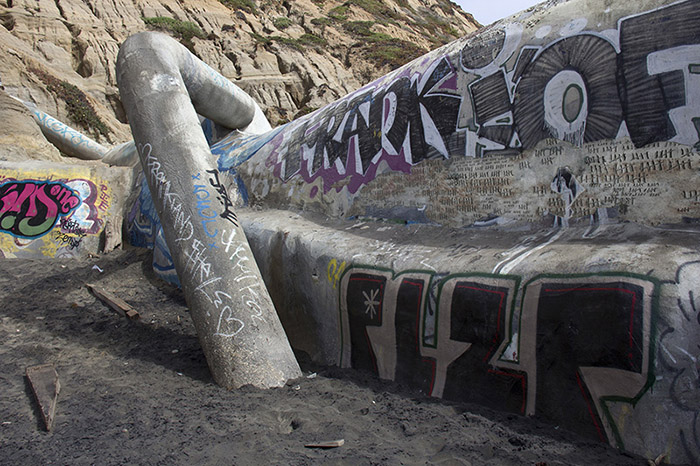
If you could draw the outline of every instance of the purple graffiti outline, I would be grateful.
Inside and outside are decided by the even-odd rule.
[[[97,186],[92,180],[81,178],[75,178],[77,179],[63,180],[61,181],[65,184],[80,182],[85,182],[90,189],[89,195],[84,199],[82,199],[82,203],[88,207],[88,214],[84,220],[88,221],[92,221],[92,227],[90,228],[84,229],[87,234],[97,234],[102,227],[104,220],[99,217],[100,213],[97,206],[98,192]]]
[[[356,166],[361,154],[358,145],[358,135],[353,135],[348,142],[348,149],[346,166],[339,170],[337,162],[329,165],[325,163],[315,172],[311,173],[311,161],[305,152],[305,143],[300,148],[302,162],[298,171],[290,176],[300,175],[306,183],[312,183],[318,178],[322,178],[324,194],[334,188],[339,193],[346,185],[350,193],[355,193],[364,185],[376,178],[379,165],[383,161],[388,165],[391,171],[409,173],[414,164],[411,160],[410,147],[406,150],[407,140],[411,126],[408,127],[402,144],[395,155],[386,149],[383,142],[379,152],[375,154],[365,172],[352,171],[349,167]],[[418,83],[416,90],[421,98],[441,96],[461,100],[462,96],[457,93],[457,70],[446,54],[431,62],[428,57],[416,65],[417,69],[428,67],[422,71],[416,71],[411,66],[400,70],[394,76],[366,86],[350,94],[337,104],[351,101],[353,97],[371,91],[373,100],[380,93],[382,100],[382,133],[392,128],[385,128],[387,117],[387,94],[383,94],[393,83],[403,78],[408,78],[412,84]],[[308,117],[297,120],[287,131],[277,134],[269,143],[273,148],[266,161],[266,166],[272,169],[274,176],[282,180],[282,171],[288,154],[284,151],[290,142],[289,138],[294,129],[310,121],[317,113],[312,113]],[[428,90],[424,89],[426,82],[443,61],[449,66],[449,73]],[[323,124],[328,122],[321,118],[306,129],[305,136]],[[338,185],[338,182],[350,178],[345,185]],[[421,112],[421,119],[423,120],[428,112]],[[438,135],[444,146],[444,140]],[[362,118],[362,114],[355,117]]]

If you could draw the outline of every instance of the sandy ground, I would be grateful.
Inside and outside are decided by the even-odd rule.
[[[330,367],[318,367],[298,354],[305,376],[279,389],[264,391],[248,387],[228,392],[213,383],[181,292],[157,280],[150,270],[150,252],[133,249],[81,261],[0,260],[0,464],[34,465],[43,464],[89,465],[132,464],[222,464],[231,465],[274,464],[294,465],[317,464],[360,465],[426,464],[445,465],[646,465],[646,461],[527,418],[489,411],[477,406],[449,403],[423,397],[400,386],[377,380],[371,375]],[[55,365],[62,385],[53,432],[45,431],[25,373],[26,367],[50,362]],[[140,312],[141,319],[133,322],[116,314],[91,295],[84,284],[93,282],[122,297]],[[325,450],[304,448],[306,443],[344,438],[344,446]]]

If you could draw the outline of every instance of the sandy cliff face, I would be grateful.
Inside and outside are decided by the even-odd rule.
[[[37,104],[39,108],[106,144],[128,140],[130,135],[116,86],[115,63],[120,43],[130,35],[140,31],[158,29],[176,37],[199,57],[249,92],[262,106],[273,125],[327,104],[398,66],[442,44],[476,30],[479,24],[447,0],[301,0],[297,1],[233,0],[0,0],[0,77],[7,93]]]

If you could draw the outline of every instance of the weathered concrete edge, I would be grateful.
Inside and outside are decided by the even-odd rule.
[[[663,229],[628,223],[589,228],[519,231],[496,229],[454,229],[354,220],[325,223],[286,211],[244,212],[240,215],[253,250],[293,346],[320,362],[368,369],[382,378],[404,382],[435,396],[464,401],[474,401],[496,409],[531,415],[654,460],[662,452],[671,463],[692,463],[693,447],[683,440],[693,433],[695,413],[682,387],[695,364],[683,354],[692,354],[700,339],[688,326],[685,309],[692,309],[692,293],[700,268],[700,254],[696,245],[700,230],[682,227]],[[505,387],[478,376],[478,371],[462,375],[462,393],[450,389],[450,373],[460,366],[459,358],[484,346],[483,342],[463,343],[446,326],[438,321],[438,340],[433,347],[417,341],[419,358],[412,363],[400,353],[410,352],[400,334],[401,300],[401,280],[424,281],[426,291],[437,285],[437,310],[449,316],[457,304],[446,298],[461,283],[470,282],[507,289],[508,314],[498,347],[478,368],[509,373],[515,385],[526,384],[525,393],[498,393]],[[637,368],[576,367],[577,354],[560,354],[562,341],[544,342],[539,325],[546,329],[549,321],[568,326],[581,322],[565,316],[560,322],[542,300],[544,285],[598,289],[635,289],[643,303],[638,309],[635,336],[621,334],[623,348],[629,344],[640,351]],[[351,334],[353,296],[348,284],[364,274],[386,279],[384,298],[376,298],[376,307],[382,307],[384,323],[378,327],[365,327],[376,360],[368,366]],[[586,398],[575,388],[573,398],[588,399],[590,411],[584,413],[582,432],[577,422],[566,426],[566,417],[576,418],[578,405],[568,398],[565,374],[555,367],[544,372],[540,365],[564,358],[574,363],[572,376],[585,380]],[[595,340],[616,335],[604,329],[616,326],[616,315],[604,323],[594,319],[579,330]],[[433,382],[421,385],[405,371],[421,372],[420,360],[436,360]],[[503,259],[524,242],[522,238],[531,238],[526,261],[511,257],[513,265],[504,274]],[[430,292],[423,291],[419,313],[423,336]],[[621,346],[613,341],[600,340],[600,345]],[[361,299],[374,300],[370,293]]]

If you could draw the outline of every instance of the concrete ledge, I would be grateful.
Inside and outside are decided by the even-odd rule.
[[[657,228],[628,223],[561,229],[451,229],[420,225],[402,225],[371,221],[320,221],[284,211],[247,212],[241,214],[245,231],[293,347],[322,362],[372,371],[381,378],[403,382],[439,398],[472,402],[523,415],[530,415],[652,459],[665,452],[667,460],[683,463],[700,453],[689,439],[694,435],[697,401],[695,357],[700,340],[694,328],[698,320],[697,284],[700,273],[699,228]]]

